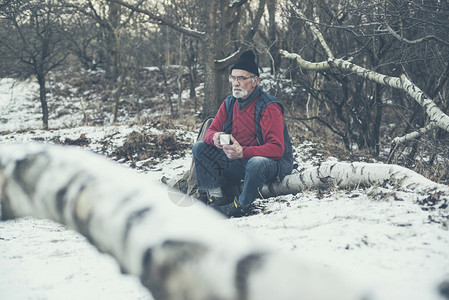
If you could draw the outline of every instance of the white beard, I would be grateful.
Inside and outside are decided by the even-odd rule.
[[[233,88],[232,91],[234,97],[237,98],[244,98],[248,96],[248,91],[243,89],[239,89]]]

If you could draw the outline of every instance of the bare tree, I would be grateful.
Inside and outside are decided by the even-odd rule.
[[[154,5],[118,0],[107,0],[121,5],[133,11],[144,14],[152,21],[170,28],[200,41],[202,52],[202,60],[205,72],[205,79],[203,115],[213,115],[227,93],[227,68],[238,59],[239,55],[247,46],[244,42],[250,42],[255,35],[264,11],[266,0],[260,0],[254,17],[247,23],[240,23],[244,9],[249,9],[247,0],[233,1],[226,0],[214,1],[198,1],[186,2],[192,5],[192,14],[187,15],[175,15],[161,14]],[[200,21],[192,23],[185,21],[193,18]],[[174,1],[172,5],[179,5]],[[194,13],[198,14],[192,17]]]
[[[115,85],[115,89],[113,92],[114,107],[113,114],[113,122],[117,122],[118,118],[120,101],[122,90],[125,84],[128,69],[126,68],[122,49],[121,36],[120,32],[130,21],[133,14],[132,10],[128,15],[123,15],[121,6],[112,2],[106,2],[94,3],[89,0],[88,3],[88,14],[92,16],[104,31],[103,43],[105,47],[104,56],[106,61],[105,68],[105,78],[110,79]]]
[[[295,92],[297,107],[306,108],[312,103],[317,104],[317,110],[308,116],[298,115],[294,118],[310,121],[318,121],[324,129],[341,137],[348,150],[359,149],[365,150],[375,156],[379,156],[382,144],[397,135],[403,135],[419,130],[420,134],[409,135],[414,140],[398,139],[390,160],[411,167],[419,166],[415,156],[426,154],[431,158],[422,163],[421,171],[425,171],[446,154],[448,133],[443,128],[431,131],[420,130],[423,126],[430,129],[428,105],[422,106],[410,93],[375,80],[369,80],[353,69],[343,68],[335,63],[340,59],[364,68],[366,73],[370,71],[396,78],[405,78],[415,86],[443,112],[447,112],[448,72],[448,26],[446,21],[449,16],[449,4],[444,1],[332,1],[318,0],[320,1],[290,1],[285,10],[291,31],[282,33],[284,44],[283,50],[300,55],[305,61],[329,63],[330,68],[312,70],[299,63],[296,59],[284,61],[289,67],[289,73],[297,88]],[[309,27],[308,23],[313,24],[322,35],[332,51],[327,51],[318,37]],[[449,178],[446,168],[439,168],[440,176]],[[297,10],[302,12],[304,17],[298,17]],[[304,109],[295,112],[308,111]]]
[[[302,18],[306,19],[306,23],[315,36],[319,41],[321,46],[327,55],[327,60],[320,62],[312,62],[304,60],[300,55],[295,54],[291,54],[286,51],[282,51],[282,53],[286,58],[294,59],[304,68],[314,70],[329,70],[332,68],[338,68],[343,70],[352,72],[360,77],[374,81],[380,84],[400,89],[407,93],[419,104],[424,108],[431,122],[435,123],[440,128],[446,131],[449,131],[449,118],[433,101],[404,75],[397,77],[393,77],[381,74],[359,66],[353,63],[348,60],[335,58],[333,53],[324,38],[322,34],[312,22],[307,20],[304,14],[300,11],[296,9],[296,13]]]
[[[276,16],[277,10],[277,0],[268,0],[267,2],[268,18],[268,22],[267,20],[268,26],[268,36],[264,36],[264,31],[260,32],[260,34],[265,40],[270,58],[271,62],[270,66],[271,70],[271,74],[276,76],[276,75],[280,68],[281,62],[281,57],[279,53],[280,47],[280,41],[278,29],[278,21]]]
[[[3,5],[0,11],[0,21],[2,25],[0,41],[0,55],[10,62],[9,67],[21,76],[26,77],[32,75],[36,76],[39,86],[39,97],[41,104],[43,125],[44,129],[48,129],[48,107],[46,95],[46,77],[49,72],[57,67],[64,61],[68,54],[68,42],[66,38],[64,26],[65,22],[64,12],[58,1],[53,0],[37,1],[9,1]]]
[[[87,18],[85,14],[79,12],[77,6],[72,10],[71,17],[71,26],[69,30],[68,38],[70,42],[70,51],[77,58],[85,70],[96,70],[99,65],[105,65],[106,63],[104,58],[104,54],[101,35],[102,35],[97,22],[93,21],[91,18]]]

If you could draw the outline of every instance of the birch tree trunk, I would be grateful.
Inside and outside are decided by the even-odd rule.
[[[323,270],[319,267],[276,252],[270,247],[254,239],[231,230],[216,213],[199,203],[188,208],[181,208],[171,202],[180,195],[149,181],[145,175],[136,173],[105,158],[76,148],[36,144],[21,145],[5,145],[0,147],[0,182],[2,219],[30,216],[52,219],[78,231],[102,252],[112,255],[118,262],[123,272],[138,276],[144,286],[150,290],[155,299],[259,299],[330,299],[335,300],[366,299],[356,284]]]

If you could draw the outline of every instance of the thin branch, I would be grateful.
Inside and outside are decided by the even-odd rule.
[[[265,10],[266,0],[259,1],[259,6],[254,19],[251,27],[244,37],[243,41],[252,41],[256,33],[260,23],[260,21]],[[227,57],[223,59],[217,60],[215,62],[216,67],[218,70],[222,70],[228,67],[237,61],[241,53],[247,49],[244,42],[243,42],[237,51],[233,53]],[[247,1],[241,1],[241,5]]]
[[[417,44],[425,42],[430,40],[434,40],[438,42],[447,46],[449,46],[449,42],[446,41],[441,39],[434,35],[429,35],[419,39],[411,40],[405,38],[401,36],[391,28],[387,22],[385,22],[385,26],[386,26],[388,32],[392,34],[391,35],[400,41],[410,44]]]
[[[242,48],[239,48],[239,49],[227,57],[222,59],[216,60],[215,59],[215,63],[220,65],[223,64],[228,65],[234,62],[235,62],[236,58],[239,57],[240,53],[242,52]]]
[[[397,137],[393,139],[393,143],[394,145],[398,145],[411,140],[416,139],[425,134],[428,132],[429,132],[438,127],[436,123],[435,122],[431,122],[426,126],[415,131],[407,134],[401,137]]]
[[[333,54],[320,31],[319,30],[315,25],[315,24],[308,20],[304,14],[292,3],[290,1],[291,6],[296,13],[297,13],[299,17],[305,21],[307,26],[311,29],[312,32],[318,40],[325,51],[327,55],[330,60],[334,59],[334,55]]]
[[[318,117],[314,116],[314,117],[305,118],[291,117],[289,118],[299,121],[309,121],[316,120],[323,124],[326,127],[332,132],[337,135],[341,137],[344,137],[345,135],[335,129],[328,123],[322,119]]]
[[[300,55],[293,53],[289,53],[288,51],[281,49],[280,51],[281,55],[288,59],[293,60],[295,60],[302,68],[317,71],[330,69],[331,66],[330,66],[329,62],[325,61],[321,62],[316,62],[318,63],[308,61],[303,59]]]
[[[144,14],[161,25],[165,25],[177,31],[185,34],[189,36],[202,39],[205,36],[206,32],[197,31],[186,27],[180,26],[158,14],[155,14],[145,9],[140,8],[133,5],[125,2],[121,0],[105,0],[107,1],[116,3],[136,12]]]
[[[441,39],[434,35],[429,35],[422,38],[417,39],[413,40],[406,39],[406,38],[399,34],[394,30],[392,29],[388,23],[386,14],[387,8],[387,1],[384,1],[384,8],[385,12],[384,16],[385,24],[387,31],[388,32],[395,38],[400,41],[409,44],[417,44],[425,42],[430,40],[434,40],[442,44],[447,45],[449,46],[449,42],[446,41]],[[424,9],[418,5],[419,9],[422,10]],[[416,3],[412,3],[416,5],[418,4]]]
[[[387,162],[391,164],[394,154],[399,146],[400,145],[408,141],[415,140],[417,139],[428,132],[432,131],[433,130],[438,127],[436,123],[435,122],[431,122],[426,126],[415,131],[407,134],[401,137],[397,137],[393,139],[391,150],[388,157]]]
[[[229,5],[230,8],[239,7],[243,5],[249,1],[246,0],[235,0],[230,4]]]

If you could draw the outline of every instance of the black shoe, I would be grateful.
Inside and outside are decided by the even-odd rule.
[[[216,207],[217,206],[221,206],[226,205],[232,202],[234,200],[232,199],[225,198],[223,197],[209,196],[208,199],[207,203],[208,205]]]
[[[247,207],[243,207],[238,205],[235,199],[232,203],[220,206],[214,206],[214,210],[215,209],[220,212],[224,215],[229,218],[236,217],[240,217],[246,215],[247,211]]]

